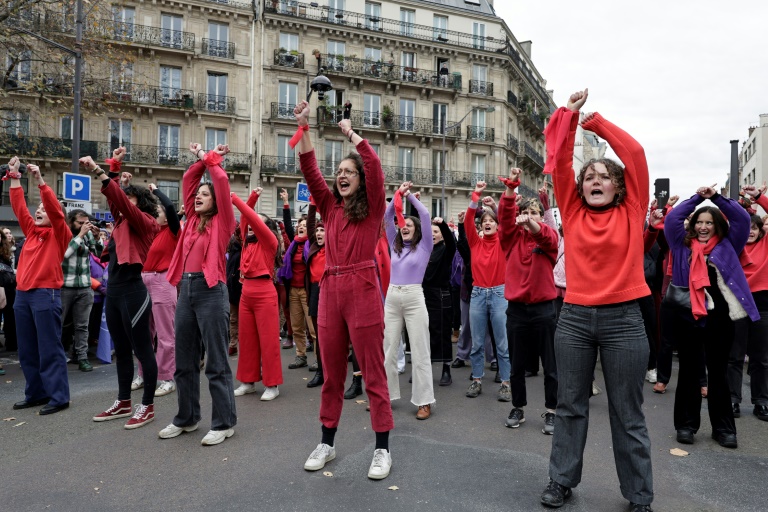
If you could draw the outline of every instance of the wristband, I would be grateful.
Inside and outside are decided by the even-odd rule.
[[[355,133],[351,128],[348,133],[348,139],[351,144],[352,142],[352,135],[356,134]]]
[[[198,159],[198,160],[202,160],[201,156],[200,158],[199,155],[199,154],[202,150],[204,153],[204,157],[205,155],[205,154],[204,150],[200,149],[201,150],[198,150],[195,154]]]
[[[762,192],[758,192],[758,194],[752,198],[752,201],[755,202],[762,196]]]
[[[480,193],[476,191],[473,191],[471,198],[471,202],[475,203],[479,203],[480,195]]]
[[[309,131],[309,124],[305,125],[299,125],[294,135],[289,141],[289,148],[294,149],[299,142],[303,136],[303,132]]]
[[[107,173],[102,169],[98,167],[95,169],[98,169],[95,174],[96,174],[97,177],[99,177]]]
[[[504,183],[506,187],[512,190],[512,191],[520,185],[520,181],[518,177],[518,179],[513,181],[509,178],[501,176],[498,178]]]

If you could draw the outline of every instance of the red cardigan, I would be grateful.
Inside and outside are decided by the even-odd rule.
[[[102,193],[106,196],[110,210],[115,220],[115,225],[112,236],[115,241],[118,264],[144,264],[150,249],[159,229],[156,219],[151,215],[142,211],[130,201],[128,197],[116,182],[110,179],[102,182]]]
[[[621,205],[603,210],[589,208],[577,192],[573,167],[573,149],[579,114],[562,107],[556,111],[545,130],[548,158],[544,173],[552,172],[556,198],[560,209],[564,231],[567,286],[564,302],[586,306],[608,305],[632,300],[649,295],[650,291],[644,279],[643,234],[646,212],[649,201],[649,183],[648,168],[643,149],[631,136],[596,113],[593,119],[583,125],[584,129],[592,131],[607,141],[625,166],[624,176],[627,192]]]
[[[514,223],[519,212],[514,196],[504,194],[501,198],[498,211],[499,223],[499,233],[502,249],[506,257],[505,298],[509,301],[531,304],[554,300],[557,296],[553,271],[557,257],[559,236],[555,229],[539,221],[540,231],[535,234]]]
[[[184,226],[181,242],[176,247],[167,276],[168,281],[176,287],[181,280],[185,260],[198,236],[197,229],[200,223],[200,218],[194,210],[194,202],[201,179],[207,167],[214,188],[218,212],[207,224],[205,230],[210,239],[210,243],[206,245],[203,257],[203,270],[207,284],[211,289],[219,282],[226,283],[225,254],[227,245],[236,225],[230,192],[230,187],[227,174],[219,165],[223,158],[212,150],[205,155],[204,160],[194,163],[183,176],[183,192],[184,202],[187,213],[187,221]]]
[[[16,290],[23,291],[42,288],[59,289],[63,286],[63,273],[61,263],[72,236],[61,207],[50,187],[42,184],[39,188],[42,203],[51,222],[51,226],[41,227],[35,226],[35,222],[27,207],[22,186],[10,188],[11,205],[26,239],[18,260]]]

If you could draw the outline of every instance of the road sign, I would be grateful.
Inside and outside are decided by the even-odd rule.
[[[310,198],[310,193],[307,184],[303,183],[298,183],[296,193],[296,201],[299,202],[308,203]]]
[[[63,185],[64,189],[62,195],[64,199],[69,201],[86,202],[90,203],[91,199],[91,177],[88,175],[76,174],[67,172],[63,172]]]
[[[65,208],[68,213],[75,210],[85,210],[88,214],[92,214],[92,206],[91,202],[65,200],[66,204]]]
[[[308,202],[299,202],[298,199],[295,202],[295,207],[296,215],[299,216],[303,215],[308,214],[308,210],[309,204]]]

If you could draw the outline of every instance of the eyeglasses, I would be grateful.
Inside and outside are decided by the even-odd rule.
[[[350,177],[354,177],[359,175],[359,172],[356,170],[352,170],[340,169],[336,171],[335,176],[338,177],[344,177],[342,176]]]

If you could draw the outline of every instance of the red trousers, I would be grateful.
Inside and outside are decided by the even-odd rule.
[[[253,383],[263,380],[263,384],[268,387],[276,386],[283,383],[280,353],[280,344],[278,302],[277,292],[271,279],[244,279],[239,309],[239,358],[236,378],[243,383]]]
[[[383,338],[384,334],[383,307],[381,293],[375,267],[362,265],[327,269],[320,287],[320,299],[317,323],[319,328],[318,338],[324,340],[320,347],[325,382],[321,391],[320,419],[323,425],[329,428],[337,427],[341,416],[347,367],[348,348],[351,341],[365,380],[365,385],[371,408],[371,424],[374,432],[386,432],[394,427],[384,364]]]

